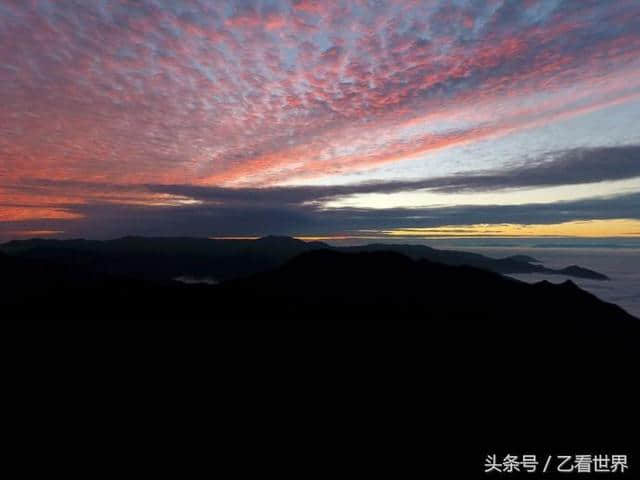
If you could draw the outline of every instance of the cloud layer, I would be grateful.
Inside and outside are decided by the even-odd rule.
[[[600,1],[592,0],[461,0],[442,2],[407,0],[224,0],[86,0],[0,0],[0,216],[1,228],[15,230],[15,222],[35,223],[28,230],[66,230],[112,212],[175,211],[177,218],[193,210],[208,218],[244,208],[283,220],[277,231],[301,229],[327,199],[360,193],[391,192],[428,188],[442,193],[585,183],[638,176],[637,146],[553,152],[518,169],[396,182],[326,187],[270,187],[396,163],[411,156],[498,137],[607,106],[640,98],[640,4],[635,0]],[[255,224],[224,233],[256,232],[268,226],[256,212]]]
[[[126,234],[219,236],[238,235],[260,236],[266,233],[306,236],[320,235],[371,236],[430,234],[492,233],[492,224],[502,224],[498,231],[514,230],[503,225],[547,225],[578,221],[621,219],[640,220],[640,192],[584,200],[514,205],[458,205],[423,208],[329,208],[330,201],[358,194],[397,192],[419,190],[444,191],[476,191],[556,185],[585,184],[640,177],[640,146],[629,146],[562,151],[517,168],[410,182],[392,182],[337,186],[316,186],[245,188],[152,184],[134,186],[51,180],[26,181],[12,189],[14,196],[44,198],[66,195],[68,203],[62,207],[44,204],[54,213],[31,220],[27,213],[3,220],[0,236],[28,236],[37,231],[63,233],[67,236],[82,236],[89,232],[94,236],[105,238]],[[436,227],[463,225],[489,224],[481,229],[444,231]],[[640,235],[634,223],[626,234]]]

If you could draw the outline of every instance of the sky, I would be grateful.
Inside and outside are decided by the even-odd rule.
[[[640,0],[0,0],[0,240],[39,236],[105,238],[134,235],[258,236],[270,234],[325,238],[512,236],[640,237]]]

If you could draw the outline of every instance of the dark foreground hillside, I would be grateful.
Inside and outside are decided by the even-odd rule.
[[[16,321],[3,331],[6,370],[23,386],[9,391],[30,414],[19,418],[25,438],[30,438],[30,418],[51,435],[38,437],[47,445],[60,445],[60,432],[70,430],[61,411],[72,410],[90,432],[99,432],[100,450],[134,457],[170,477],[195,477],[204,472],[233,471],[232,478],[250,478],[270,473],[280,478],[327,478],[335,476],[374,478],[635,478],[628,475],[484,475],[485,455],[569,455],[585,453],[633,454],[627,435],[635,432],[637,346],[640,338],[637,319],[579,289],[573,283],[528,285],[485,270],[416,260],[393,252],[345,253],[321,249],[301,254],[277,269],[213,286],[125,277],[37,259],[0,255],[2,306],[4,319],[38,319],[42,322]],[[94,458],[95,442],[74,447],[73,466]],[[57,453],[46,460],[47,468],[69,468]],[[85,471],[109,471],[109,465],[96,460]]]

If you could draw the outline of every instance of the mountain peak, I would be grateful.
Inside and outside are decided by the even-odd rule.
[[[298,250],[302,249],[303,251],[312,248],[330,248],[329,244],[317,241],[307,242],[293,237],[287,236],[269,235],[255,240],[256,244],[263,246],[271,246],[279,248],[294,248]]]
[[[267,235],[260,238],[255,241],[260,242],[281,242],[298,243],[302,243],[302,241],[292,237],[288,236],[271,235]]]

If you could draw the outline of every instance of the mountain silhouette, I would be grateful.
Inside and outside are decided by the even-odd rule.
[[[513,255],[506,258],[516,261],[531,263],[543,263],[541,262],[535,258],[527,255]]]
[[[230,295],[239,293],[258,298],[261,305],[275,308],[282,304],[289,314],[325,318],[333,317],[339,313],[356,316],[363,312],[369,317],[450,318],[475,320],[482,319],[544,323],[547,318],[557,324],[557,318],[578,319],[584,327],[587,318],[629,321],[633,318],[617,306],[603,302],[568,281],[558,285],[544,281],[533,285],[478,268],[463,265],[453,266],[422,259],[414,260],[404,255],[390,251],[348,253],[326,249],[303,253],[275,270],[227,282],[219,288]]]
[[[586,278],[598,280],[605,280],[609,278],[606,276],[588,269],[576,265],[573,265],[557,270],[554,272],[559,274],[581,278]]]
[[[479,254],[468,252],[435,249],[424,245],[376,244],[344,248],[343,251],[359,252],[392,251],[404,254],[413,259],[425,259],[449,265],[457,266],[462,265],[472,266],[504,274],[533,273],[558,274],[576,277],[603,280],[609,279],[606,275],[581,267],[569,269],[557,270],[544,267],[537,260],[527,256],[518,255],[500,259],[495,259]]]
[[[353,247],[333,247],[321,242],[305,242],[289,237],[268,236],[255,240],[214,240],[198,238],[160,238],[128,237],[107,241],[69,240],[50,240],[36,239],[10,242],[0,246],[0,251],[15,256],[88,268],[99,272],[151,280],[169,280],[179,277],[205,277],[225,281],[277,268],[301,253],[322,249],[351,253],[364,252],[393,251],[417,260],[424,259],[453,266],[468,265],[503,274],[532,273],[558,274],[580,278],[607,280],[606,275],[584,268],[575,266],[560,270],[546,268],[534,259],[524,256],[516,256],[500,259],[495,259],[479,254],[449,250],[440,250],[420,245],[373,244]]]
[[[114,242],[96,243],[72,242],[75,248],[38,248],[0,257],[2,272],[2,302],[13,307],[13,313],[61,310],[70,316],[89,314],[108,317],[124,311],[148,318],[195,316],[199,318],[241,317],[259,314],[279,318],[405,318],[426,319],[497,320],[523,324],[527,321],[543,322],[550,318],[560,326],[578,320],[584,329],[588,320],[627,321],[633,318],[617,306],[603,302],[569,282],[557,285],[546,282],[531,285],[484,269],[463,265],[449,265],[424,259],[416,260],[395,251],[367,251],[324,249],[297,241],[285,240],[290,245],[283,247],[279,239],[268,238],[247,244],[227,243],[218,245],[217,256],[223,250],[229,252],[228,265],[239,259],[262,271],[232,278],[215,285],[185,285],[171,278],[179,269],[190,270],[201,257],[191,251],[159,261],[164,252],[144,250],[143,258],[125,264],[147,239],[124,239]],[[186,248],[184,240],[151,240],[152,245],[168,244]],[[292,248],[308,250],[281,264],[284,250],[288,256]],[[191,239],[186,242],[202,249],[202,241]],[[266,244],[271,257],[267,257],[261,246]],[[114,261],[109,272],[105,260]],[[124,256],[118,253],[126,243]],[[216,257],[207,257],[212,264]]]
[[[314,246],[269,269],[228,279],[216,285],[186,284],[170,279],[186,257],[189,268],[208,258],[209,240],[128,238],[112,242],[73,241],[74,248],[15,250],[24,243],[12,244],[12,255],[0,253],[0,313],[4,319],[78,320],[74,322],[11,322],[20,326],[5,335],[6,344],[22,337],[23,343],[56,358],[68,352],[70,343],[92,353],[98,346],[107,373],[126,345],[144,365],[132,371],[127,357],[120,371],[131,372],[131,385],[142,385],[149,374],[156,375],[161,386],[157,394],[167,395],[166,374],[182,380],[172,388],[175,396],[186,396],[190,406],[199,399],[208,407],[226,397],[225,413],[235,404],[255,427],[260,418],[273,418],[273,429],[265,428],[264,442],[271,441],[279,419],[272,415],[276,407],[297,408],[296,420],[309,414],[308,398],[316,399],[310,417],[318,420],[310,428],[315,433],[333,417],[333,432],[353,423],[353,412],[361,412],[355,427],[368,451],[385,438],[393,439],[376,456],[394,454],[425,458],[424,430],[408,435],[422,414],[428,419],[429,433],[440,442],[446,432],[454,438],[433,452],[465,478],[487,478],[482,469],[485,454],[517,449],[519,444],[495,425],[511,425],[529,441],[539,407],[545,406],[543,418],[554,412],[563,423],[569,414],[581,419],[597,410],[607,417],[618,410],[633,387],[640,322],[619,308],[580,289],[573,282],[528,284],[482,268],[416,259],[394,251],[357,251]],[[268,238],[258,241],[213,243],[220,258],[255,259],[261,269],[268,264],[263,245],[279,263],[284,251],[309,248],[302,242]],[[84,389],[86,377],[102,383],[89,354],[73,352],[67,363],[72,372],[84,366],[84,377],[73,377]],[[350,436],[328,435],[327,440],[351,454],[354,444]],[[413,473],[395,461],[385,463],[384,474]],[[217,377],[224,374],[233,380],[230,387],[220,389]],[[487,430],[512,443],[488,443]],[[57,389],[58,370],[48,375]],[[23,361],[20,350],[11,357]],[[108,273],[109,259],[117,263]],[[97,395],[106,394],[100,384]],[[201,415],[190,419],[197,425]],[[409,429],[390,428],[402,424]]]

